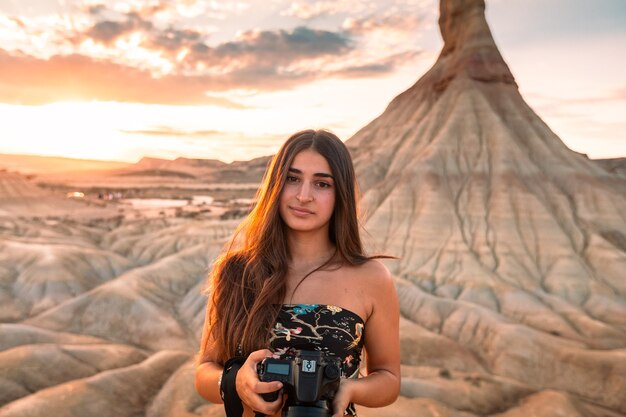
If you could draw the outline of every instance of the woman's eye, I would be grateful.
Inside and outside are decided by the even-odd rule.
[[[298,180],[298,178],[294,176],[287,176],[286,178],[287,182],[297,182]]]
[[[318,182],[318,187],[323,188],[328,188],[332,186],[328,183],[324,182]]]

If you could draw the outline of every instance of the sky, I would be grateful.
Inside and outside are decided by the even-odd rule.
[[[134,162],[145,156],[173,159],[177,157],[212,158],[228,162],[272,154],[289,135],[304,128],[329,128],[345,140],[383,112],[391,99],[414,84],[434,63],[443,44],[438,27],[438,1],[428,0],[329,1],[287,0],[252,0],[230,1],[202,0],[0,0],[0,153],[31,154]],[[626,149],[626,0],[486,0],[487,18],[495,40],[526,101],[570,148],[594,158],[625,157]]]

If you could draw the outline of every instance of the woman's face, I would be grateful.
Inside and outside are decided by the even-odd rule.
[[[335,184],[331,169],[327,161],[322,155],[311,149],[307,149],[298,153],[295,157],[292,164],[289,168],[285,184],[280,194],[280,216],[290,229],[302,232],[318,230],[327,227],[332,216],[335,202]]]

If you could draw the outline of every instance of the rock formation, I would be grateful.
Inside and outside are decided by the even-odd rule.
[[[372,248],[401,258],[389,264],[397,278],[403,316],[419,328],[418,334],[435,334],[440,337],[411,337],[411,347],[403,351],[404,373],[403,394],[412,398],[427,397],[435,402],[483,415],[513,407],[525,401],[540,402],[553,398],[584,415],[596,415],[587,408],[597,404],[618,413],[626,413],[626,272],[626,181],[567,148],[528,106],[519,93],[513,77],[495,45],[485,19],[483,0],[442,0],[439,22],[445,45],[436,63],[416,84],[394,99],[383,113],[347,142],[354,156],[363,196],[361,201]],[[449,348],[475,359],[459,363],[447,359]],[[532,405],[534,415],[555,415]],[[444,371],[446,377],[432,373],[432,367]],[[506,415],[529,415],[512,411]],[[477,389],[471,385],[478,378]]]
[[[194,355],[198,347],[206,300],[202,290],[209,264],[232,233],[237,221],[204,220],[181,218],[122,220],[118,218],[97,220],[79,217],[70,221],[8,217],[0,217],[0,296],[1,302],[0,335],[0,416],[79,416],[95,414],[117,416],[182,416],[219,414],[222,407],[208,405],[194,392],[192,367]]]
[[[621,158],[605,159],[598,159],[592,160],[601,166],[608,171],[626,178],[626,156]]]

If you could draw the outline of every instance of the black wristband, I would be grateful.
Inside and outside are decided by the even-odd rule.
[[[220,395],[223,401],[227,417],[241,417],[243,413],[243,405],[236,389],[236,379],[237,373],[245,361],[245,358],[241,357],[235,357],[230,359],[224,364],[224,368],[220,385]]]

